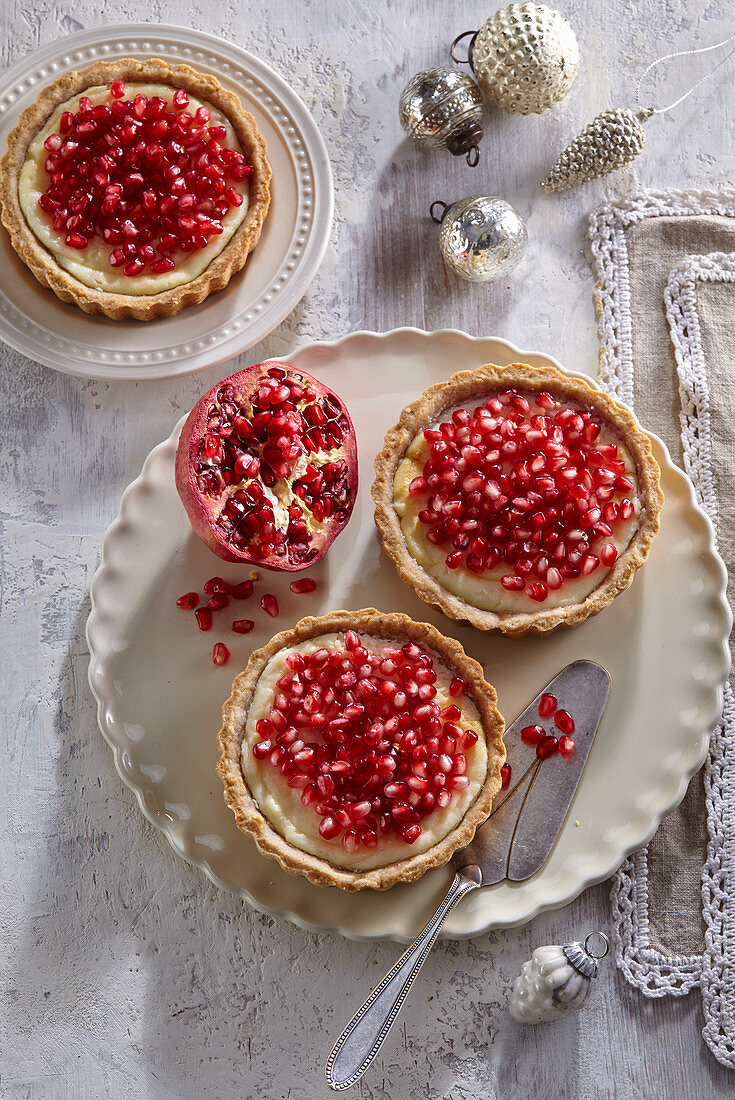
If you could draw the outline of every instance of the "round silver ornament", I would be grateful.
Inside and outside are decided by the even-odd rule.
[[[479,88],[469,75],[445,66],[439,66],[416,74],[402,91],[399,102],[399,117],[402,128],[414,142],[428,146],[445,147],[454,155],[466,155],[468,163],[474,167],[479,159],[478,145],[483,135],[482,123],[483,103]]]
[[[542,188],[548,193],[560,192],[602,176],[631,162],[642,150],[645,140],[645,133],[642,125],[654,112],[650,108],[635,112],[621,108],[614,108],[601,113],[565,148],[541,184]]]
[[[609,941],[603,933],[593,932],[582,943],[577,941],[563,945],[549,945],[537,948],[530,959],[523,966],[512,991],[509,1007],[512,1016],[517,1022],[533,1024],[556,1019],[584,1006],[591,992],[591,982],[598,974],[597,960],[604,957],[609,951]],[[594,938],[602,942],[601,950],[594,952],[591,942]]]
[[[452,57],[456,62],[455,48],[461,39],[472,35],[468,60],[483,93],[488,101],[510,112],[540,113],[556,104],[568,94],[577,75],[580,58],[579,48],[574,29],[560,13],[543,5],[530,3],[512,4],[495,12],[477,32],[466,32],[455,39],[452,45]]]
[[[510,203],[496,196],[470,196],[450,205],[439,202],[433,203],[430,209],[431,217],[441,224],[439,246],[446,265],[458,275],[472,282],[489,282],[509,274],[519,263],[527,243],[527,231],[523,219]],[[435,213],[436,206],[444,208],[440,216]]]

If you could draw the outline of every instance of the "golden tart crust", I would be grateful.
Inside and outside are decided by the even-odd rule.
[[[62,301],[75,304],[87,313],[102,313],[114,320],[131,318],[142,320],[175,315],[186,307],[201,303],[209,294],[224,288],[235,273],[242,269],[258,241],[270,203],[271,170],[267,159],[265,142],[258,131],[253,116],[244,110],[238,97],[224,88],[215,77],[199,72],[187,65],[171,65],[160,59],[145,60],[121,59],[113,62],[98,62],[82,70],[65,73],[41,92],[33,104],[24,110],[7,140],[7,149],[0,163],[0,217],[10,236],[14,250],[40,283],[54,292]],[[225,247],[198,276],[178,286],[156,294],[129,295],[94,289],[82,283],[61,266],[30,229],[21,208],[18,192],[19,177],[31,143],[58,106],[89,88],[110,84],[115,80],[161,84],[180,88],[215,107],[227,117],[253,170],[250,180],[249,207],[244,219]]]
[[[506,757],[503,741],[504,721],[497,708],[497,696],[493,687],[486,682],[481,665],[466,654],[458,642],[441,634],[430,624],[417,622],[400,613],[386,613],[371,608],[355,611],[336,611],[323,616],[303,618],[295,627],[274,636],[267,645],[252,654],[244,671],[235,678],[230,696],[223,706],[217,771],[224,785],[224,800],[234,814],[238,827],[252,837],[262,853],[275,859],[288,873],[302,875],[318,886],[336,886],[349,892],[368,888],[384,891],[400,882],[414,881],[430,869],[446,864],[454,852],[467,845],[490,813],[492,802],[501,787],[501,768]],[[331,632],[342,632],[351,630],[392,641],[413,641],[435,652],[446,665],[466,682],[465,693],[478,708],[487,750],[487,768],[484,781],[476,797],[456,826],[431,847],[421,853],[382,867],[355,872],[338,867],[289,843],[262,814],[243,776],[241,755],[245,724],[258,680],[271,658],[281,650]]]
[[[616,596],[629,587],[637,570],[644,564],[659,526],[663,500],[660,484],[660,469],[654,457],[649,437],[643,432],[633,414],[591,383],[564,373],[551,366],[537,367],[515,362],[503,368],[489,363],[470,371],[460,371],[446,381],[428,388],[416,401],[404,409],[398,423],[386,433],[384,445],[375,460],[375,480],[372,487],[376,522],[386,554],[392,559],[402,580],[425,602],[440,609],[451,618],[486,632],[494,631],[517,637],[529,633],[545,634],[559,627],[575,625],[608,606]],[[527,394],[547,391],[555,397],[589,406],[621,439],[634,461],[641,509],[640,523],[632,539],[598,586],[581,602],[529,611],[496,612],[479,608],[454,595],[432,577],[409,553],[394,503],[394,476],[408,448],[417,435],[451,409],[511,388]]]

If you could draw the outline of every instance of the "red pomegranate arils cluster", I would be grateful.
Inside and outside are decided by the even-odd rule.
[[[521,592],[541,604],[568,579],[611,568],[618,556],[613,533],[635,515],[634,487],[615,442],[598,442],[602,424],[592,411],[562,404],[547,391],[529,396],[510,390],[495,395],[473,410],[456,409],[447,420],[423,433],[431,454],[420,475],[410,482],[409,494],[427,498],[419,516],[429,542],[446,550],[445,561],[449,570],[462,567],[478,575],[501,570],[500,582],[508,592]]]
[[[153,275],[173,270],[185,255],[206,247],[211,239],[223,233],[223,220],[232,208],[241,206],[244,198],[236,186],[253,174],[242,153],[226,146],[227,128],[210,123],[210,110],[203,106],[188,112],[189,101],[185,90],[176,90],[171,106],[161,97],[138,94],[128,99],[123,81],[112,82],[109,103],[94,104],[88,96],[81,96],[76,110],[62,113],[57,130],[44,140],[49,184],[37,203],[70,248],[84,250],[94,238],[110,246],[109,264],[131,278],[146,270]]]
[[[287,671],[280,677],[270,713],[256,722],[259,739],[252,748],[253,756],[279,770],[292,788],[302,789],[301,802],[320,816],[319,834],[328,841],[339,836],[346,851],[376,847],[382,834],[394,834],[410,845],[420,837],[424,817],[449,805],[455,792],[468,788],[467,753],[477,741],[478,733],[459,724],[463,713],[455,703],[441,709],[436,702],[436,674],[431,656],[415,643],[384,646],[380,655],[365,649],[357,632],[347,631],[344,648],[320,648],[309,654],[293,652],[286,657]]]
[[[341,450],[352,430],[342,404],[330,391],[319,394],[300,377],[274,366],[258,379],[255,390],[245,394],[228,382],[221,386],[208,410],[207,428],[195,460],[196,485],[202,496],[225,500],[214,525],[218,533],[236,552],[269,564],[287,559],[293,566],[305,566],[320,557],[313,530],[327,521],[346,522],[353,501],[353,477]],[[283,519],[274,513],[272,489],[279,483],[289,482],[292,500]]]
[[[554,724],[563,734],[558,738],[550,733],[540,724],[531,724],[521,729],[521,739],[525,744],[536,747],[536,754],[542,761],[558,752],[569,761],[574,758],[576,746],[571,734],[575,731],[575,723],[571,714],[563,709],[557,709],[558,701],[554,695],[548,692],[541,694],[538,705],[538,714],[544,718],[554,716]]]

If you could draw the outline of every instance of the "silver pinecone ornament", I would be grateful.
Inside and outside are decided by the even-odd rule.
[[[523,966],[512,991],[509,1007],[512,1016],[517,1022],[533,1024],[551,1021],[583,1007],[591,992],[591,982],[598,974],[597,960],[605,956],[609,949],[609,942],[604,934],[596,932],[590,934],[583,943],[577,941],[563,945],[549,945],[537,948],[530,959]],[[602,949],[596,954],[589,942],[597,937],[602,943]]]
[[[544,5],[529,3],[508,5],[491,15],[473,37],[470,48],[470,62],[482,92],[489,101],[510,112],[539,113],[555,105],[568,94],[578,73],[580,57],[578,43],[572,26],[556,11]]]
[[[560,192],[602,176],[631,162],[641,151],[645,141],[645,134],[642,123],[652,115],[653,109],[647,109],[636,112],[622,108],[615,108],[600,113],[565,149],[540,185],[548,193]]]
[[[479,143],[483,135],[482,123],[483,105],[480,90],[470,76],[444,65],[415,74],[401,93],[399,104],[399,120],[406,133],[417,144],[446,147],[453,155],[466,155],[468,164],[475,166],[479,158]]]

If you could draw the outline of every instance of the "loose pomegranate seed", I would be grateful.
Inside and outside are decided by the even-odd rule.
[[[277,598],[273,594],[267,593],[261,597],[260,603],[263,610],[270,616],[274,618],[278,616],[280,610]]]
[[[182,609],[191,610],[197,607],[200,601],[199,594],[195,592],[188,592],[178,598],[176,602],[177,606]]]
[[[563,734],[558,740],[558,749],[561,755],[566,758],[570,759],[574,756],[576,748],[574,740],[569,735]]]
[[[205,631],[209,631],[212,626],[212,611],[206,607],[200,607],[195,613],[200,630]]]
[[[209,112],[204,106],[187,113],[188,97],[181,89],[173,94],[173,111],[162,98],[140,95],[127,99],[124,81],[111,82],[109,103],[94,105],[88,96],[81,96],[77,110],[62,113],[57,131],[46,138],[48,184],[37,203],[69,247],[84,251],[94,238],[111,246],[126,241],[135,247],[121,257],[118,248],[107,254],[110,266],[133,278],[148,268],[155,275],[174,270],[178,256],[204,247],[223,231],[222,221],[229,211],[244,203],[237,185],[253,171],[240,151],[226,147],[227,131],[221,126],[208,126]]]
[[[453,704],[442,707],[422,689],[433,689],[437,676],[432,656],[415,642],[399,647],[385,643],[378,654],[365,647],[358,632],[347,629],[343,640],[306,652],[292,651],[286,655],[283,674],[278,678],[270,711],[256,723],[257,740],[252,755],[269,767],[278,768],[289,786],[304,791],[300,800],[322,818],[319,832],[326,840],[338,837],[347,851],[373,847],[386,832],[411,845],[421,836],[421,823],[427,815],[450,804],[453,798],[470,787],[467,754],[479,738],[475,730],[462,728],[462,708]]]
[[[548,717],[556,710],[557,704],[557,699],[552,693],[543,693],[539,699],[538,710],[539,715],[543,717]]]
[[[253,630],[255,625],[254,621],[246,619],[232,621],[232,629],[235,633],[246,634]]]
[[[458,409],[423,434],[428,456],[419,475],[410,481],[408,492],[428,542],[443,549],[446,568],[483,575],[493,571],[503,588],[542,604],[570,578],[595,574],[614,565],[618,552],[609,540],[614,526],[633,518],[635,485],[615,443],[601,441],[602,424],[595,410],[568,406],[548,393],[524,394],[509,390],[495,394],[472,410]]]
[[[225,643],[219,642],[214,644],[212,657],[214,665],[223,666],[229,662],[231,654]]]
[[[212,611],[216,611],[224,608],[228,606],[230,602],[229,597],[225,595],[213,595],[209,600],[205,606]]]
[[[539,725],[531,725],[524,727],[521,731],[521,738],[524,743],[532,746],[537,745],[543,740],[546,735],[545,729]]]
[[[253,592],[253,580],[246,580],[234,586],[231,594],[237,599],[245,599],[250,597]]]
[[[309,593],[315,591],[317,587],[317,582],[310,578],[303,578],[292,582],[291,582],[289,588],[296,594],[300,594]]]
[[[501,768],[501,789],[507,789],[510,783],[512,770],[510,765],[506,763]]]
[[[575,731],[575,723],[570,713],[565,710],[558,710],[554,716],[555,725],[564,733],[570,735]]]
[[[550,735],[545,737],[536,745],[536,754],[539,759],[546,759],[558,751],[558,742],[556,737]]]
[[[219,577],[213,577],[206,581],[203,586],[204,592],[209,595],[216,594],[223,594],[228,595],[233,592],[233,586],[228,582]]]

